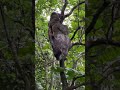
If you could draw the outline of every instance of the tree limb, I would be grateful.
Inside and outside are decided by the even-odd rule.
[[[81,1],[83,2],[79,2],[76,6],[73,7],[69,13],[65,15],[65,18],[70,16],[75,9],[82,4],[86,2],[85,1]]]
[[[10,36],[8,32],[8,30],[6,26],[5,18],[4,17],[4,13],[2,5],[1,4],[0,9],[1,14],[3,25],[3,26],[5,33],[8,44],[13,57],[13,59],[15,63],[15,65],[19,73],[20,73],[23,80],[26,85],[25,88],[28,90],[29,89],[30,90],[30,84],[28,78],[25,74],[19,61],[16,49],[15,45],[10,38]]]
[[[86,48],[89,49],[87,48],[92,48],[93,46],[104,45],[110,45],[120,47],[120,42],[115,41],[111,40],[101,39],[99,39],[95,41],[86,42]],[[88,44],[87,45],[87,43],[88,43]]]
[[[61,10],[60,22],[62,23],[65,18],[71,15],[74,10],[80,5],[83,3],[86,3],[84,2],[78,3],[77,5],[72,8],[70,12],[66,15],[64,15],[64,12],[67,6],[68,2],[69,1],[65,0],[65,2]],[[62,90],[67,90],[66,88],[68,87],[67,79],[64,71],[61,71],[60,74],[62,85]],[[60,67],[64,68],[65,67],[64,64],[64,60],[60,60],[59,63],[60,63]],[[80,28],[79,26],[76,31],[74,33],[71,39],[72,39],[76,36],[75,35]],[[77,45],[78,43],[75,43],[71,46]],[[69,90],[71,89],[67,89]],[[81,43],[79,43],[79,44],[80,44]]]
[[[73,40],[77,32],[77,31],[81,29],[80,25],[75,31],[71,39],[69,40]]]
[[[119,63],[120,61],[119,57],[118,59],[107,63],[108,64],[104,66],[106,66],[103,71],[102,73],[104,73],[108,71],[108,70],[114,65],[112,64]]]
[[[13,20],[14,22],[19,24],[24,27],[25,30],[29,31],[29,32],[33,39],[35,38],[34,35],[35,35],[35,31],[33,30],[35,30],[35,26],[33,24],[33,28],[25,27],[24,23],[22,21],[18,20]],[[34,22],[32,19],[32,23]],[[33,19],[35,18],[31,18]]]
[[[74,42],[76,43],[72,43],[72,44],[69,49],[69,50],[74,46],[79,45],[83,45],[84,46],[86,45],[80,42]]]
[[[84,85],[87,85],[91,83],[89,82],[85,82],[83,83],[82,83],[73,87],[73,89],[76,89]]]
[[[72,43],[72,46],[79,45],[84,45],[82,46],[86,45],[80,42],[75,42],[77,43]]]
[[[61,71],[60,74],[62,85],[62,90],[63,90],[67,89],[65,88],[68,87],[67,79],[65,74],[64,71]],[[60,60],[60,67],[62,68],[66,67],[64,65],[64,60]]]
[[[80,84],[75,86],[71,86],[66,89],[67,90],[74,90],[84,85],[87,85],[91,83],[89,82],[84,82]]]
[[[63,6],[61,11],[61,15],[64,15],[64,12],[67,6],[68,2],[69,1],[65,0],[65,2]]]
[[[114,29],[114,25],[112,24],[114,24],[116,20],[114,20],[115,16],[114,13],[115,9],[115,5],[112,6],[111,17],[111,22],[109,26],[106,34],[106,37],[109,41],[109,39],[112,39],[112,37]]]
[[[94,27],[100,15],[106,8],[110,3],[106,2],[105,1],[102,5],[96,12],[93,16],[93,18],[89,26],[88,25],[88,29],[87,27],[85,31],[86,37],[88,34],[88,32],[89,34]]]
[[[81,75],[83,76],[78,76],[73,78],[71,85],[72,86],[73,86],[75,81],[79,78],[85,77],[85,75]]]
[[[120,71],[120,66],[116,67],[110,70],[112,71],[106,74],[108,75],[103,76],[103,78],[99,80],[98,85],[97,83],[98,87],[101,83],[102,84],[103,81],[107,79],[109,75],[113,74],[115,72]]]

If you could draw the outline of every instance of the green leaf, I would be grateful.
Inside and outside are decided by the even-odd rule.
[[[98,19],[95,25],[96,30],[97,29],[103,26],[103,23],[101,19]]]

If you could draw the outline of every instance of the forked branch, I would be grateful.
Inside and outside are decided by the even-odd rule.
[[[65,18],[70,16],[75,9],[82,4],[86,2],[84,1],[83,1],[79,3],[73,7],[69,13],[65,15]]]
[[[68,2],[69,1],[65,0],[65,2],[63,6],[61,11],[61,15],[64,15],[64,12],[67,6]]]

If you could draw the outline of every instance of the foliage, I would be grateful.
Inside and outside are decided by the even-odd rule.
[[[120,83],[118,85],[119,80],[117,76],[120,70],[120,67],[117,65],[120,64],[119,60],[120,54],[120,37],[118,34],[120,31],[119,29],[120,19],[119,9],[120,7],[119,3],[115,3],[118,1],[116,0],[114,2],[107,0],[101,1],[103,0],[88,0],[86,12],[86,18],[90,21],[86,21],[86,44],[87,42],[86,51],[87,49],[86,54],[86,82],[88,82],[91,84],[87,85],[86,86],[86,90],[98,90],[98,89],[102,90],[114,88],[114,90],[118,90]]]
[[[32,7],[32,2],[31,2],[28,0],[22,1],[24,0],[10,0],[12,1],[7,0],[4,0],[0,1],[0,41],[0,89],[3,90],[21,90],[26,89],[33,90],[34,86],[34,71],[33,73],[34,65],[34,43],[33,34],[34,36],[34,31],[32,23],[32,17],[31,19],[32,11],[31,13]]]
[[[69,84],[71,84],[70,83],[74,77],[83,75],[85,74],[85,70],[84,65],[85,67],[84,54],[84,46],[78,45],[75,46],[71,48],[67,57],[67,59],[65,62],[65,64],[66,68],[64,69],[59,67],[59,65],[58,61],[56,61],[53,54],[52,49],[49,42],[48,35],[48,24],[50,16],[50,14],[54,11],[56,11],[60,13],[60,11],[64,3],[62,0],[47,0],[49,1],[41,0],[43,1],[40,0],[36,1],[35,14],[36,23],[35,21],[36,28],[36,32],[35,36],[36,40],[35,46],[36,50],[36,71],[36,81],[42,86],[44,90],[61,90],[61,83],[59,73],[63,70],[66,74]],[[79,7],[79,12],[78,9],[75,9],[72,15],[69,17],[65,19],[64,24],[66,24],[69,28],[70,33],[69,36],[71,38],[78,26],[78,21],[79,23],[79,25],[82,27],[75,36],[73,40],[72,41],[73,43],[78,42],[85,43],[84,26],[85,8],[84,4]],[[78,3],[77,0],[70,0],[65,12],[66,13],[68,13],[71,9],[72,7]],[[84,80],[80,79],[75,83],[78,84],[84,82]],[[78,90],[80,89],[79,87]],[[80,21],[82,22],[79,22]]]

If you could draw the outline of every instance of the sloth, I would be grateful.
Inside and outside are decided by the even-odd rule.
[[[69,32],[68,31],[68,27],[67,26],[60,23],[60,14],[59,14],[55,12],[54,11],[51,15],[50,20],[48,24],[48,28],[49,26],[48,30],[48,34],[51,45],[53,49],[54,56],[55,56],[57,60],[65,59],[68,53],[69,47],[71,46],[71,42],[68,36]]]

